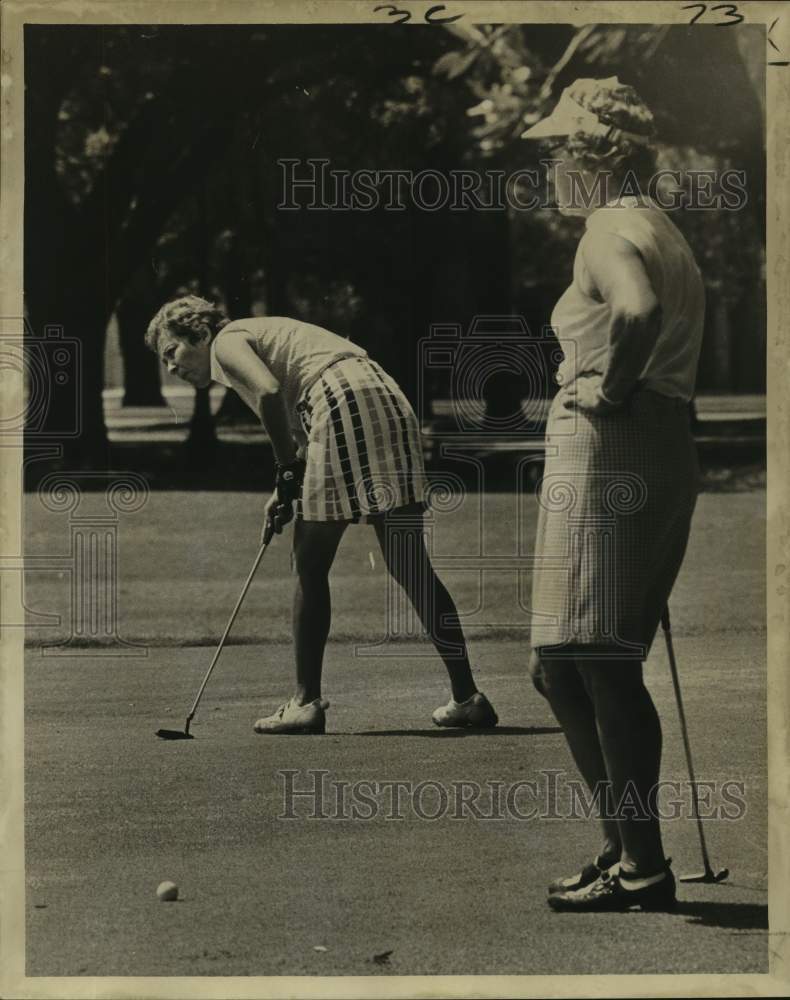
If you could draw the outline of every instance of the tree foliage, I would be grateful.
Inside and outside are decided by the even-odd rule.
[[[655,111],[665,140],[665,160],[685,168],[705,158],[714,165],[747,163],[753,195],[749,225],[724,216],[682,220],[713,290],[741,309],[761,253],[762,145],[758,78],[755,74],[751,35],[709,29],[704,58],[699,57],[700,30],[646,26],[486,25],[441,28],[388,25],[168,26],[39,25],[26,27],[26,179],[25,286],[27,309],[37,335],[46,324],[58,323],[83,346],[83,434],[70,457],[94,464],[106,455],[101,398],[105,332],[113,312],[124,318],[128,374],[148,381],[141,398],[153,398],[152,375],[131,346],[146,307],[189,287],[223,299],[231,315],[292,312],[354,336],[409,386],[415,380],[415,344],[435,322],[466,322],[479,311],[546,313],[552,296],[569,277],[574,224],[550,210],[508,214],[440,211],[287,211],[282,208],[282,159],[328,159],[333,170],[515,169],[534,162],[534,154],[517,137],[525,124],[538,119],[576,75],[617,75],[635,85]],[[56,434],[64,416],[52,405],[49,432]]]

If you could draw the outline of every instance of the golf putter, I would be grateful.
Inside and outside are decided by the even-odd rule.
[[[715,872],[712,868],[709,857],[699,810],[698,792],[693,765],[686,721],[673,646],[669,610],[667,605],[661,615],[661,623],[665,638],[672,679],[681,727],[692,793],[692,809],[697,825],[704,868],[703,872],[680,876],[678,881],[690,883],[718,883],[726,879],[730,873],[727,867]]]
[[[274,534],[274,528],[272,523],[268,522],[265,529],[261,545],[237,602],[228,622],[211,662],[198,691],[189,713],[186,718],[184,730],[160,729],[155,733],[159,738],[167,740],[194,739],[189,729],[206,686],[216,664],[251,583],[266,550]]]

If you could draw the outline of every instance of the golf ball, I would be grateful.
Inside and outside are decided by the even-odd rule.
[[[156,892],[157,896],[160,901],[173,901],[177,900],[179,891],[177,885],[171,881],[163,881],[157,888]]]

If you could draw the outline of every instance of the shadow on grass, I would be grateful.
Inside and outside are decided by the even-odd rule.
[[[412,736],[433,738],[492,737],[504,735],[536,735],[562,733],[562,728],[553,726],[541,727],[498,726],[493,728],[479,729],[443,729],[437,728],[425,729],[372,730],[341,733],[333,732],[332,736],[395,736],[399,737]]]
[[[689,923],[701,926],[724,928],[734,930],[768,930],[768,906],[763,904],[716,902],[678,902],[676,913],[688,918]]]

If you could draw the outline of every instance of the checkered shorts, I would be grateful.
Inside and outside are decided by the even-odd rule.
[[[560,392],[552,404],[547,428],[545,473],[541,482],[531,613],[531,644],[543,657],[585,655],[646,658],[685,553],[698,485],[697,459],[685,401],[639,389],[622,410],[607,416],[592,416],[563,406],[564,392]]]
[[[306,467],[301,499],[297,504],[296,516],[307,521],[339,521],[362,522],[399,508],[424,502],[426,480],[418,421],[408,401],[395,381],[368,357],[345,358],[326,368],[296,408],[307,440]]]

